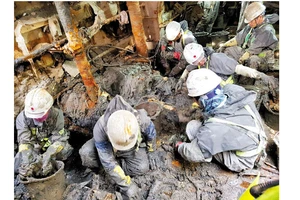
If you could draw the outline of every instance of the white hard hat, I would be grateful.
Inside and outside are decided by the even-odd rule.
[[[177,37],[181,30],[181,26],[180,23],[179,23],[175,21],[172,21],[167,25],[166,30],[166,36],[169,41],[172,41]]]
[[[183,54],[187,62],[192,65],[197,65],[204,57],[204,52],[203,48],[200,44],[194,43],[190,43],[186,45],[184,49]]]
[[[107,124],[107,134],[109,139],[112,144],[113,147],[117,150],[127,150],[133,147],[136,143],[138,136],[140,130],[138,129],[140,128],[137,119],[134,114],[129,111],[125,110],[118,110],[113,113],[109,118]]]
[[[37,88],[32,90],[26,95],[25,100],[25,115],[29,118],[40,118],[44,116],[51,107],[53,104],[53,98],[45,89],[41,88]]]
[[[244,22],[247,23],[251,22],[254,19],[260,15],[264,12],[266,8],[262,3],[258,2],[254,2],[247,6],[247,8],[245,10],[244,15],[245,17]]]
[[[192,97],[196,97],[205,94],[213,89],[221,83],[222,79],[216,74],[212,71],[208,69],[204,68],[200,68],[202,69],[197,69],[190,72],[189,74],[186,82],[188,91],[188,95]]]

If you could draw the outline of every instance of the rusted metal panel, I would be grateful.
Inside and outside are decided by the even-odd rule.
[[[84,47],[81,40],[79,36],[77,27],[72,23],[72,19],[70,13],[70,9],[67,2],[55,2],[55,5],[57,9],[58,14],[68,40],[68,48],[72,53],[74,57],[74,59],[78,68],[89,97],[91,101],[92,102],[88,102],[90,108],[95,106],[96,103],[98,99],[98,96],[101,92],[99,87],[96,83],[92,74],[91,69],[90,63],[88,61],[86,55],[84,51]]]
[[[132,31],[135,41],[136,47],[138,54],[139,54],[146,57],[148,56],[145,33],[143,23],[143,17],[141,13],[140,4],[139,2],[133,2],[135,1],[129,2],[128,0],[127,5],[130,17],[130,21],[132,29]]]
[[[158,42],[160,38],[159,32],[158,17],[158,8],[159,2],[153,1],[147,1],[139,3],[141,4],[141,10],[144,16],[143,21],[145,33],[147,40],[147,41],[151,41]]]

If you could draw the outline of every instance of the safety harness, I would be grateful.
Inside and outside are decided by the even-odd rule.
[[[263,127],[261,123],[259,122],[258,121],[255,115],[251,109],[249,105],[244,106],[244,107],[251,115],[254,119],[255,123],[255,127],[248,126],[239,124],[226,120],[213,117],[214,118],[210,118],[206,121],[211,122],[217,122],[231,125],[240,127],[252,132],[252,133],[247,132],[246,134],[257,144],[258,144],[257,148],[252,150],[246,151],[236,151],[236,155],[243,157],[251,157],[260,154],[264,149],[266,144],[265,139],[266,141],[266,136],[264,130],[263,132]],[[259,139],[256,138],[253,133],[259,134],[258,135],[258,137]],[[260,126],[262,128],[259,128],[259,124]]]

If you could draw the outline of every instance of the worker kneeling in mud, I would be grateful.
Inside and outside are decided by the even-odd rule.
[[[176,91],[179,91],[182,87],[184,83],[189,72],[196,69],[201,68],[205,68],[211,70],[217,74],[222,77],[221,87],[228,84],[234,83],[233,75],[235,74],[244,76],[260,80],[262,80],[264,84],[268,87],[272,94],[276,93],[275,91],[279,89],[278,86],[278,81],[275,77],[267,75],[263,73],[249,67],[240,64],[236,61],[223,53],[217,53],[208,47],[203,47],[199,44],[195,43],[191,43],[186,45],[183,52],[184,56],[189,64],[186,68],[182,74],[175,87]]]
[[[204,121],[193,120],[188,123],[186,127],[186,132],[189,142],[177,142],[174,149],[185,159],[191,162],[211,162],[213,157],[219,162],[225,166],[231,171],[240,172],[247,169],[252,169],[257,164],[262,164],[265,155],[266,137],[263,126],[262,121],[254,103],[256,96],[256,92],[246,90],[242,87],[234,84],[227,84],[222,88],[220,84],[222,79],[209,69],[202,68],[191,71],[188,76],[187,83],[188,95],[194,98],[197,103],[203,108]]]
[[[185,46],[190,43],[197,43],[196,39],[190,30],[188,30],[188,24],[186,20],[180,22],[172,21],[166,26],[166,31],[165,35],[161,37],[160,46],[160,50],[159,59],[165,71],[165,76],[173,77],[179,75],[184,70],[187,63],[183,55],[183,50]]]
[[[79,151],[83,166],[94,168],[99,167],[99,159],[104,169],[116,183],[118,190],[124,199],[139,199],[141,194],[140,190],[135,183],[131,180],[131,176],[142,175],[149,171],[149,169],[156,169],[155,161],[157,158],[155,153],[156,143],[156,130],[154,125],[147,113],[144,109],[134,110],[121,96],[116,95],[110,102],[104,114],[99,119],[95,125],[93,131],[93,138],[89,140],[83,145]]]
[[[53,98],[44,88],[37,88],[30,91],[25,98],[25,109],[19,113],[16,119],[16,127],[18,135],[17,137],[19,146],[18,152],[15,157],[15,164],[14,168],[15,174],[19,174],[21,179],[25,179],[31,177],[39,178],[48,176],[56,172],[56,165],[55,160],[65,160],[73,153],[73,147],[68,143],[69,136],[69,132],[64,129],[64,118],[62,110],[58,109],[53,106]]]

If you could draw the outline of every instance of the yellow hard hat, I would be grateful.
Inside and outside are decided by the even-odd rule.
[[[53,98],[45,89],[41,88],[35,88],[28,93],[25,98],[25,115],[29,118],[40,118],[44,116],[51,107],[53,104]]]
[[[110,141],[113,147],[117,150],[127,150],[133,147],[136,143],[140,129],[137,119],[134,114],[126,110],[118,110],[113,113],[109,118],[107,124],[107,134]]]

